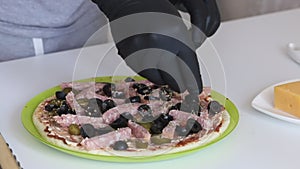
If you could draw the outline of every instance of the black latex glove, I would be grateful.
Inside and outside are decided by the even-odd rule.
[[[200,73],[199,65],[195,51],[195,47],[190,33],[184,24],[177,10],[171,2],[167,0],[93,0],[107,17],[110,22],[111,31],[118,50],[119,54],[133,70],[142,76],[159,85],[167,84],[173,89],[180,92],[187,90],[193,93],[200,93],[202,90],[202,81]]]
[[[213,35],[217,30],[220,24],[220,15],[217,4],[215,0],[169,0],[180,10],[189,13],[191,18],[193,36],[193,40],[197,47],[198,47],[202,44],[206,37],[209,37]],[[202,35],[205,34],[205,36]]]

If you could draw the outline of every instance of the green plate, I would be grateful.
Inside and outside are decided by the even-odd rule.
[[[161,154],[153,156],[141,157],[130,157],[110,156],[90,154],[77,151],[71,150],[61,147],[49,142],[40,135],[32,120],[32,116],[36,108],[40,102],[49,97],[53,95],[57,90],[61,90],[60,86],[56,86],[49,89],[37,95],[28,102],[25,106],[21,114],[21,118],[23,125],[27,131],[37,139],[43,143],[51,147],[66,153],[76,156],[89,159],[105,161],[114,162],[144,162],[164,160],[178,157],[193,153],[202,149],[219,141],[224,138],[234,130],[237,125],[239,120],[239,116],[238,111],[236,107],[229,99],[217,92],[212,91],[212,97],[223,104],[230,115],[230,123],[227,129],[220,136],[206,144],[189,150],[170,154]],[[108,77],[100,77],[81,80],[82,81],[110,82],[119,79],[124,79],[124,76],[115,77],[106,76]],[[142,77],[133,77],[137,80],[142,80]]]

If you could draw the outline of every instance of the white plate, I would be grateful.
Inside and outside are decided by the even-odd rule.
[[[252,107],[259,111],[275,118],[279,119],[293,123],[298,124],[300,124],[300,118],[294,116],[285,112],[274,108],[273,102],[274,94],[274,87],[281,84],[297,81],[300,81],[300,79],[293,79],[295,80],[291,80],[278,83],[268,87],[265,89],[254,98],[252,102]]]

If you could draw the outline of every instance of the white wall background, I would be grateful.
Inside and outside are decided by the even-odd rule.
[[[290,9],[295,8],[299,8],[300,6],[300,0],[217,0],[221,15],[223,21],[226,20],[236,19],[244,17],[246,17],[268,13],[277,11]]]

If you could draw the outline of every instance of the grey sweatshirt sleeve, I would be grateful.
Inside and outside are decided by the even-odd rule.
[[[42,39],[45,54],[46,53],[81,47],[82,47],[89,38],[99,29],[107,24],[107,19],[94,3],[89,0],[53,0],[49,1],[43,0],[13,0],[15,1],[0,0],[0,61],[15,59],[36,55],[32,39],[35,38]],[[103,37],[99,37],[98,43],[104,42],[107,36],[104,32]]]

